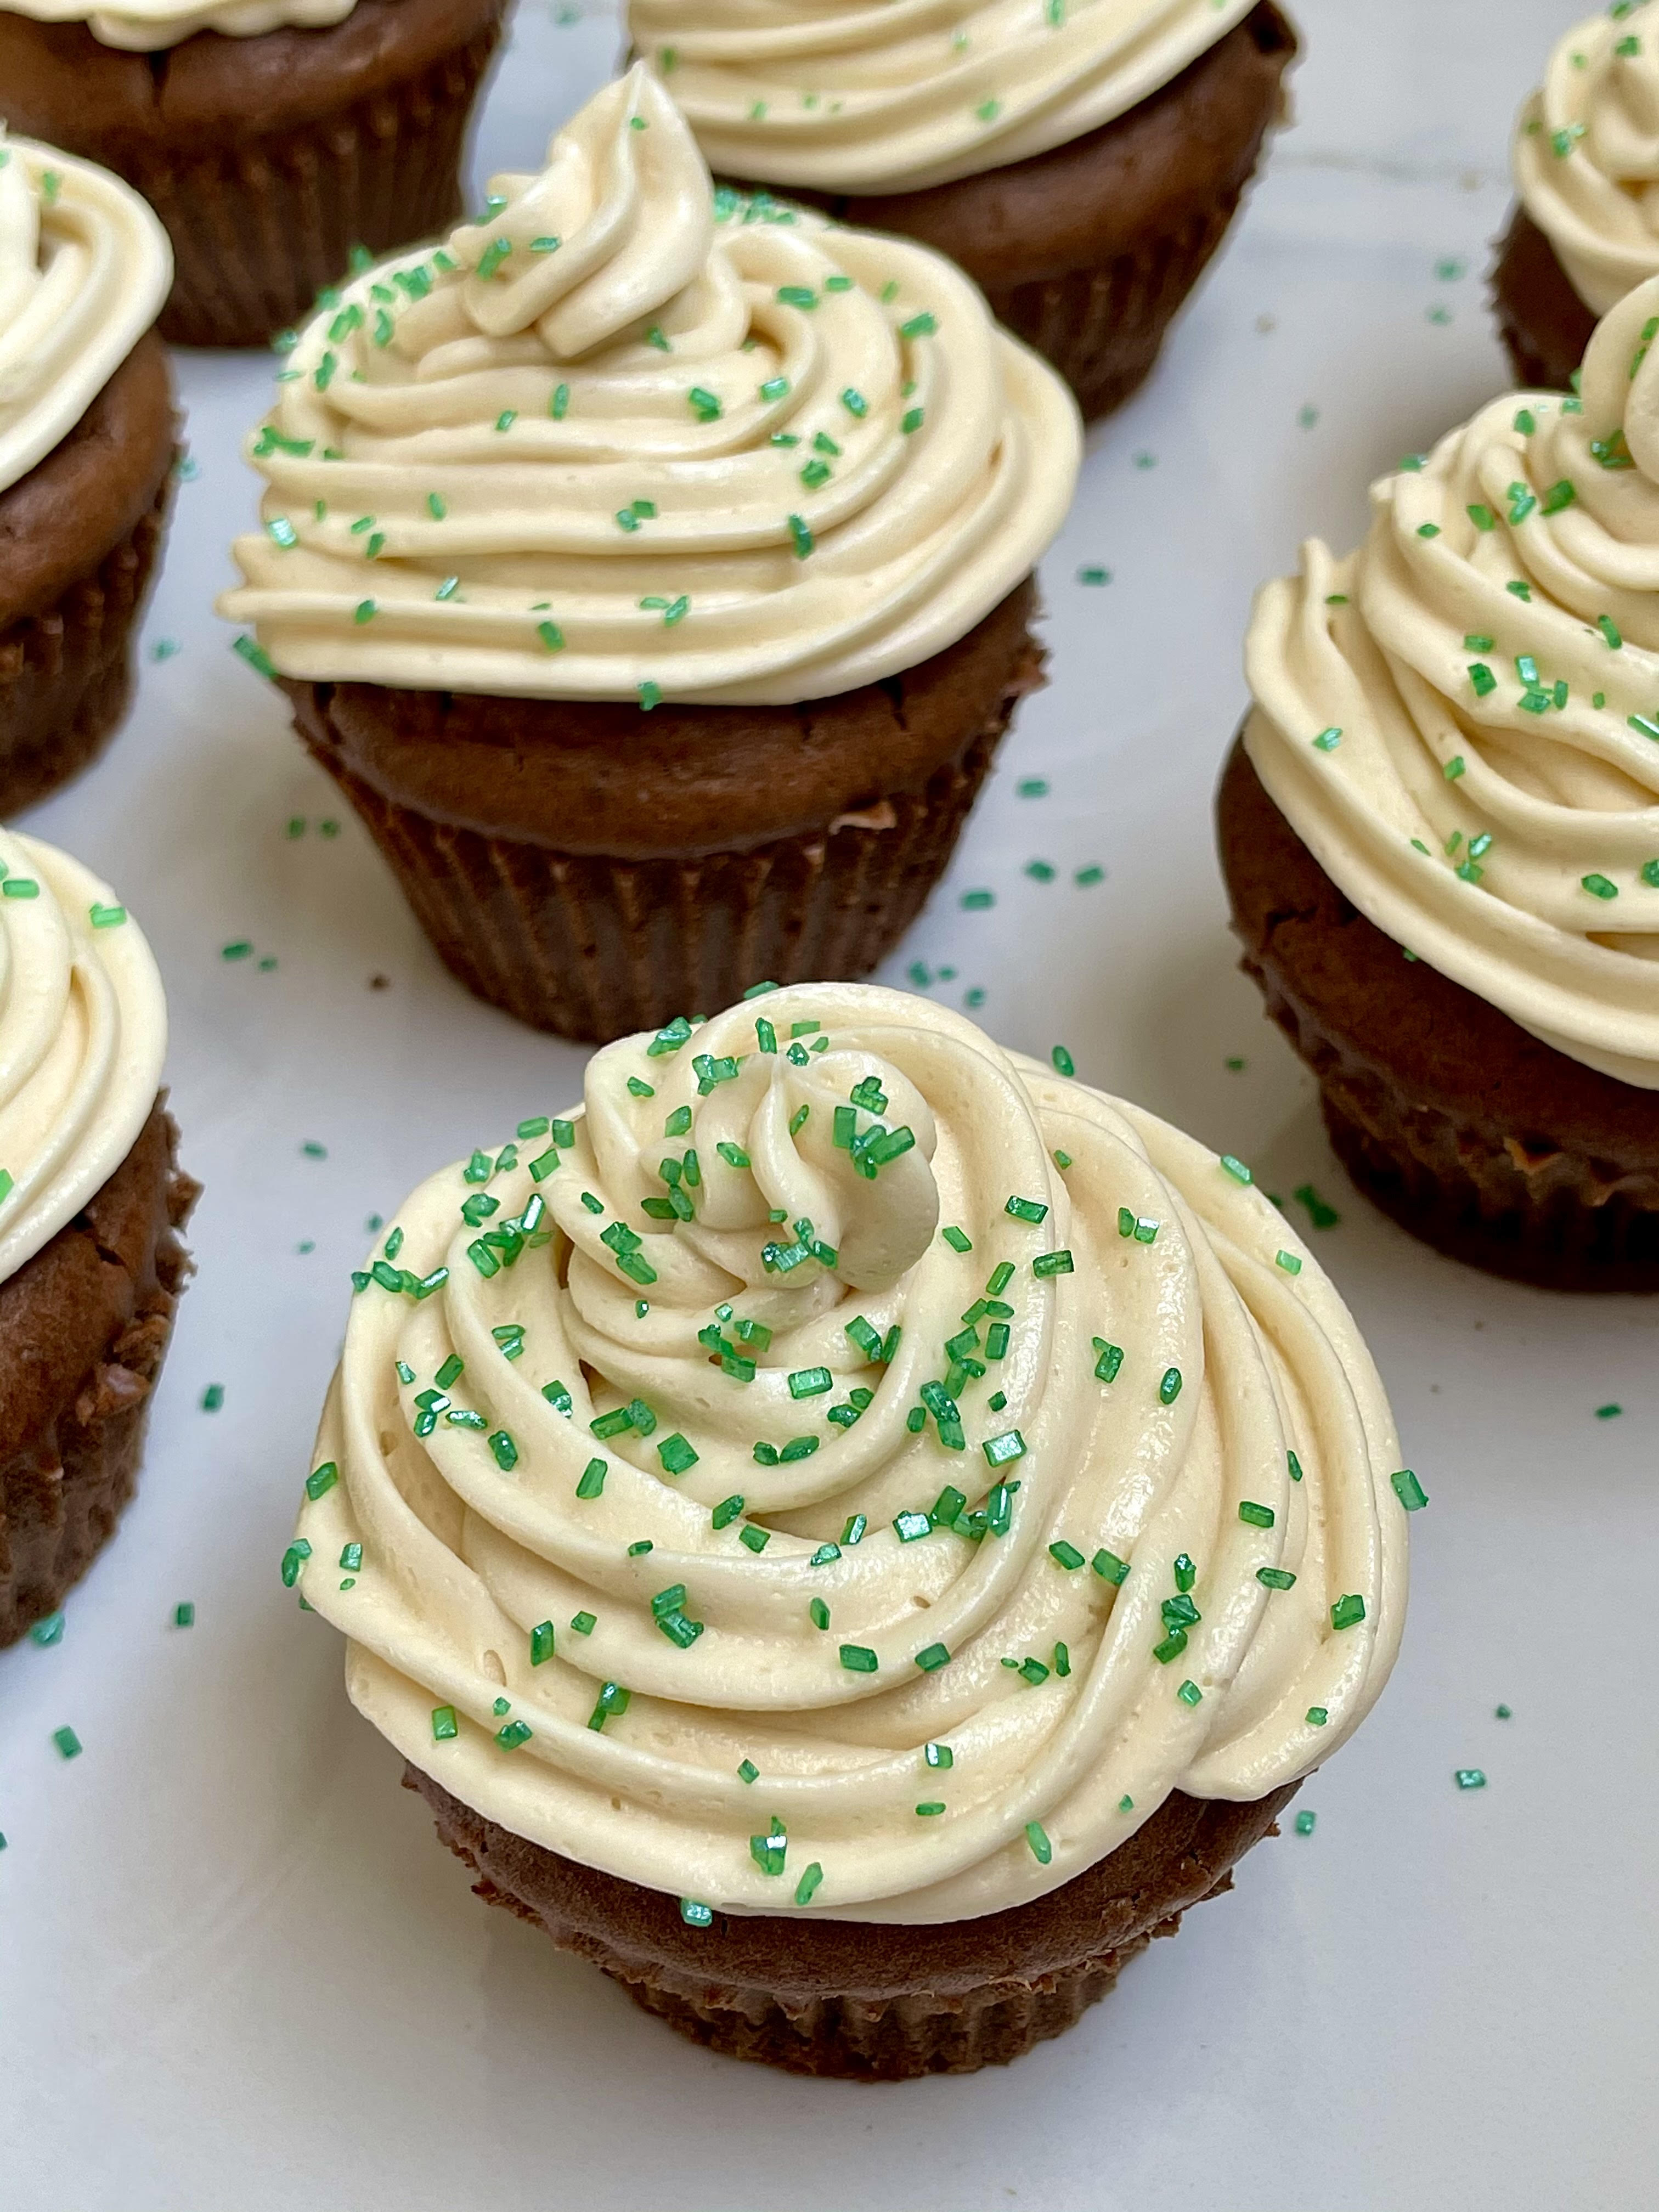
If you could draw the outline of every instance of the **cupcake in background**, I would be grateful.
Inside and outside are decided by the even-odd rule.
[[[1423,1503],[1365,1346],[1328,1279],[1249,1175],[1149,1115],[997,1046],[962,1016],[894,991],[820,985],[763,995],[708,1021],[621,1041],[591,1060],[580,1105],[535,1115],[418,1188],[362,1274],[283,1578],[348,1637],[348,1694],[392,1745],[480,1890],[618,1979],[645,2008],[716,2051],[808,2073],[890,2080],[1005,2062],[1070,2025],[1186,1907],[1220,1891],[1308,1773],[1359,1727],[1389,1674],[1407,1606],[1407,1514]]]
[[[951,264],[914,243],[830,227],[817,215],[717,195],[685,121],[640,65],[601,91],[555,141],[543,174],[496,179],[489,222],[363,273],[301,333],[274,408],[246,449],[265,481],[262,532],[235,542],[244,582],[220,606],[254,631],[244,649],[289,692],[300,732],[374,832],[441,958],[472,992],[545,1029],[601,1040],[726,1001],[759,981],[863,975],[891,950],[943,871],[1019,696],[1040,680],[1032,571],[1070,505],[1081,450],[1076,406],[1050,368],[994,325],[981,297]]]
[[[984,290],[997,319],[1055,362],[1091,419],[1120,406],[1150,373],[1168,325],[1221,241],[1285,101],[1280,82],[1297,48],[1293,30],[1271,0],[1035,0],[1012,9],[998,0],[948,0],[925,10],[757,0],[629,0],[630,36],[682,105],[717,176],[808,199],[850,223],[908,234],[953,258]]]
[[[10,817],[69,781],[92,762],[123,718],[130,699],[131,640],[166,521],[176,441],[166,349],[151,329],[170,282],[167,237],[150,210],[114,175],[47,147],[10,137],[0,127],[0,817]]]
[[[1357,1183],[1414,1234],[1472,1264],[1552,1286],[1659,1291],[1659,278],[1637,288],[1601,323],[1585,360],[1580,398],[1521,393],[1494,402],[1415,465],[1373,486],[1370,532],[1346,561],[1310,543],[1298,575],[1267,585],[1258,598],[1246,653],[1254,707],[1225,773],[1219,799],[1220,849],[1246,960],[1274,1015],[1319,1079],[1330,1139]]]
[[[1494,305],[1519,383],[1530,388],[1567,389],[1599,319],[1638,285],[1659,272],[1659,18],[1649,15],[1649,0],[1626,1],[1573,27],[1553,50],[1541,88],[1528,100],[1517,122],[1511,159],[1519,201],[1500,247],[1492,278]]]
[[[0,120],[115,171],[149,199],[171,237],[176,267],[160,329],[169,342],[194,346],[264,347],[342,275],[355,246],[378,252],[439,231],[459,214],[459,164],[472,103],[499,39],[506,0],[119,0],[106,9],[89,0],[10,0],[0,11]]]
[[[167,1043],[166,1000],[149,948],[113,892],[75,860],[42,842],[0,829],[0,1646],[54,1612],[109,1537],[137,1479],[151,1391],[160,1372],[189,1263],[179,1237],[198,1188],[176,1168],[176,1131],[158,1088]]]

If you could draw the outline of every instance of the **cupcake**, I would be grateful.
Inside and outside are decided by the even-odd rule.
[[[1659,169],[1659,42],[1647,28],[1647,0],[1626,0],[1570,30],[1552,52],[1543,87],[1528,100],[1517,122],[1511,157],[1518,201],[1492,273],[1492,289],[1500,330],[1522,386],[1567,389],[1599,319],[1638,284],[1659,274],[1659,222],[1652,187]]]
[[[137,1479],[150,1393],[161,1370],[188,1261],[178,1237],[198,1188],[175,1166],[176,1131],[158,1087],[167,1036],[165,999],[149,945],[109,889],[69,856],[21,834],[0,830],[0,1646],[57,1610],[111,1534]]]
[[[107,9],[88,0],[12,0],[0,12],[0,118],[117,172],[152,203],[172,240],[176,268],[160,329],[171,343],[205,346],[264,346],[342,274],[355,247],[381,252],[453,223],[459,210],[459,167],[472,100],[499,39],[505,0],[121,0]]]
[[[901,937],[944,868],[1019,696],[1039,680],[1031,570],[1070,504],[1081,447],[1075,405],[1053,371],[994,325],[981,297],[951,264],[913,243],[832,228],[817,215],[715,197],[697,147],[667,94],[639,66],[601,91],[555,141],[544,173],[495,179],[489,221],[366,272],[302,332],[273,410],[246,450],[266,480],[261,532],[235,543],[245,583],[221,600],[256,666],[281,678],[301,733],[374,834],[441,958],[469,989],[544,1029],[603,1040],[730,1000],[754,982],[867,973]]]
[[[886,989],[819,984],[615,1043],[590,1061],[581,1106],[533,1116],[419,1187],[362,1273],[283,1578],[346,1635],[348,1694],[392,1745],[480,1891],[618,1980],[643,2007],[713,2049],[806,2073],[888,2080],[1003,2062],[1069,2026],[1187,1906],[1219,1892],[1308,1773],[1359,1725],[1390,1671],[1407,1599],[1406,1513],[1422,1503],[1368,1353],[1329,1281],[1237,1159],[1217,1157],[1148,1114],[999,1048],[960,1015]]]
[[[1310,543],[1297,576],[1268,585],[1257,600],[1246,654],[1255,705],[1221,785],[1219,843],[1245,958],[1280,1024],[1319,1079],[1332,1143],[1357,1182],[1403,1224],[1438,1249],[1498,1273],[1560,1287],[1659,1291],[1659,278],[1640,286],[1601,322],[1584,362],[1582,399],[1529,394],[1494,402],[1420,462],[1374,486],[1370,532],[1346,562]]]
[[[131,641],[165,523],[176,441],[166,350],[151,328],[167,291],[171,264],[167,237],[149,208],[113,175],[41,145],[8,137],[0,127],[0,818],[15,814],[74,777],[93,760],[125,715],[131,690]]]
[[[1090,418],[1117,408],[1150,373],[1169,324],[1221,242],[1270,130],[1284,115],[1283,75],[1297,50],[1294,32],[1272,0],[1035,0],[1015,10],[988,0],[948,0],[924,10],[840,5],[805,12],[784,0],[629,0],[631,38],[674,92],[716,174],[803,196],[849,222],[909,235],[952,257],[984,290],[998,319],[1056,364]]]

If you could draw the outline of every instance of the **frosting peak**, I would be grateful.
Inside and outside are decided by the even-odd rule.
[[[110,889],[73,860],[37,840],[0,829],[0,1283],[13,1276],[68,1223],[119,1167],[155,1104],[167,1045],[167,1014],[161,985],[149,946]]]
[[[1442,441],[1427,460],[1372,487],[1373,523],[1361,550],[1340,564],[1317,542],[1306,548],[1302,575],[1268,585],[1259,597],[1246,656],[1257,709],[1246,739],[1263,782],[1326,870],[1376,926],[1559,1050],[1636,1086],[1659,1090],[1659,279],[1633,291],[1599,325],[1584,360],[1581,398],[1524,394],[1498,399]]]
[[[146,202],[107,171],[30,141],[9,137],[0,121],[0,492],[21,479],[70,433],[158,315],[172,282],[172,253],[166,233]]]
[[[1528,100],[1518,119],[1511,156],[1516,185],[1528,214],[1547,236],[1579,297],[1598,315],[1603,314],[1637,284],[1659,273],[1659,39],[1649,28],[1648,0],[1592,16],[1570,31],[1553,51],[1541,88]]]
[[[275,409],[247,450],[268,481],[262,532],[235,543],[246,583],[222,601],[288,677],[553,697],[786,703],[833,695],[915,665],[964,635],[1027,574],[1064,518],[1081,455],[1077,409],[1054,373],[993,323],[981,295],[950,263],[914,243],[832,227],[806,211],[713,192],[702,156],[663,88],[639,65],[597,95],[559,137],[540,176],[495,179],[486,216],[456,231],[444,251],[411,253],[361,274],[299,335]]]
[[[631,0],[628,17],[634,43],[672,86],[715,171],[738,179],[868,194],[922,188],[1026,159],[1096,131],[1170,82],[1249,13],[1256,0]]]
[[[1053,1889],[1125,1841],[1171,1791],[1250,1800],[1308,1771],[1357,1727],[1387,1679],[1405,1610],[1405,1516],[1392,1423],[1371,1364],[1334,1290],[1266,1198],[1154,1117],[1001,1050],[963,1018],[896,992],[811,985],[608,1047],[589,1062],[583,1103],[434,1176],[410,1197],[359,1286],[286,1574],[348,1637],[350,1696],[407,1757],[516,1833],[631,1880],[726,1907],[921,1923],[992,1912]]]

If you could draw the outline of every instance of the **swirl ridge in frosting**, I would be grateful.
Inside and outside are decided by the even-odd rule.
[[[556,139],[542,174],[495,179],[485,219],[460,228],[437,253],[411,254],[362,274],[300,335],[276,406],[247,450],[267,481],[262,532],[235,543],[245,583],[221,600],[287,676],[540,696],[784,703],[835,694],[914,665],[964,635],[1023,578],[1060,526],[1075,484],[1081,438],[1074,403],[1051,369],[994,325],[981,294],[945,259],[908,242],[833,228],[804,211],[713,194],[706,166],[675,106],[641,65],[599,94]]]
[[[975,1917],[1045,1893],[1115,1849],[1173,1790],[1252,1800],[1306,1771],[1355,1729],[1387,1679],[1405,1608],[1405,1510],[1390,1483],[1398,1447],[1376,1371],[1337,1294],[1268,1201],[1211,1153],[1150,1115],[1000,1049],[964,1018],[898,993],[828,984],[792,988],[596,1054],[580,1109],[529,1119],[514,1140],[450,1167],[414,1192],[362,1275],[286,1573],[348,1637],[349,1695],[397,1747],[475,1808],[534,1841],[645,1885],[734,1908],[916,1923]]]
[[[171,284],[173,263],[167,234],[145,201],[111,173],[45,145],[7,135],[0,122],[0,493],[22,478],[71,431],[157,316]]]
[[[125,0],[114,8],[87,3],[87,0],[12,0],[12,11],[44,23],[84,23],[100,42],[116,50],[143,53],[164,51],[207,30],[226,37],[251,38],[284,27],[318,29],[331,27],[351,14],[356,0]]]
[[[14,1275],[71,1220],[118,1169],[138,1136],[155,1103],[166,1051],[167,1013],[161,981],[148,944],[112,891],[82,865],[40,841],[0,828],[0,1282]]]
[[[1115,119],[1171,81],[1249,13],[1255,0],[902,0],[884,6],[848,0],[631,0],[628,18],[635,45],[665,77],[718,173],[783,185],[865,193],[925,188],[1025,159],[1079,138]]]
[[[1646,0],[1596,15],[1574,27],[1553,50],[1541,88],[1525,104],[1517,121],[1511,156],[1516,183],[1526,210],[1548,238],[1575,290],[1596,315],[1602,315],[1636,285],[1659,273],[1659,37]]]
[[[1424,463],[1372,486],[1373,522],[1361,549],[1340,562],[1316,541],[1305,547],[1301,574],[1268,585],[1258,597],[1246,653],[1255,708],[1246,743],[1264,785],[1328,874],[1380,929],[1562,1052],[1639,1088],[1659,1089],[1659,279],[1626,298],[1599,325],[1584,361],[1581,398],[1521,393],[1496,401],[1443,441]]]

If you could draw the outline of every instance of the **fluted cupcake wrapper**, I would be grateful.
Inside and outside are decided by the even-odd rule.
[[[95,1248],[89,1262],[107,1299],[114,1272],[125,1271],[132,1290],[113,1320],[70,1349],[68,1391],[20,1437],[0,1432],[0,1648],[57,1610],[110,1536],[137,1484],[153,1390],[170,1341],[176,1304],[191,1266],[179,1237],[198,1188],[175,1167],[176,1129],[160,1103],[127,1161],[82,1213],[0,1291],[0,1381],[8,1357],[50,1360],[58,1331],[78,1324],[65,1308],[87,1273],[58,1248],[74,1241]],[[103,1237],[112,1233],[124,1249],[106,1252]],[[102,1209],[116,1217],[114,1223],[94,1219]]]
[[[51,608],[0,627],[0,819],[8,819],[76,777],[94,760],[125,715],[131,694],[132,633],[149,587],[173,491],[171,466],[162,477],[152,504],[130,532],[68,587]]]
[[[1220,200],[1187,216],[1168,230],[1146,236],[1133,252],[1050,278],[987,291],[996,319],[1048,359],[1071,386],[1085,419],[1097,419],[1120,407],[1144,382],[1155,363],[1169,327],[1223,240],[1239,207],[1243,185]]]
[[[753,983],[857,979],[872,971],[904,934],[946,866],[1015,703],[1011,695],[997,720],[916,792],[898,792],[813,834],[792,836],[742,851],[641,860],[568,853],[450,824],[386,797],[308,738],[313,750],[339,783],[390,861],[416,915],[446,966],[470,991],[536,1027],[586,1042],[603,1042],[731,1003]]]
[[[1146,1833],[1046,1897],[981,1920],[913,1928],[708,1913],[706,1923],[689,1926],[676,1899],[592,1869],[520,1838],[459,1802],[429,1774],[406,1765],[404,1784],[424,1798],[444,1844],[479,1875],[475,1893],[526,1921],[621,1984],[641,2008],[713,2051],[804,2074],[878,2082],[1005,2064],[1074,2024],[1153,1937],[1175,1935],[1185,1909],[1229,1890],[1237,1859],[1267,1835],[1299,1785],[1293,1783],[1249,1804],[1171,1798],[1152,1815]]]
[[[500,39],[498,20],[435,64],[305,129],[240,139],[182,161],[134,155],[122,173],[150,203],[170,234],[175,259],[174,283],[158,326],[169,343],[190,346],[259,347],[310,312],[318,295],[346,272],[353,246],[365,246],[376,256],[446,231],[460,215],[459,165],[474,96]]]

